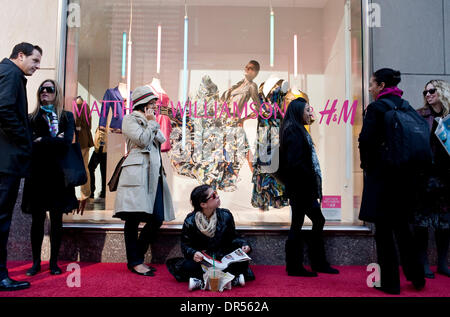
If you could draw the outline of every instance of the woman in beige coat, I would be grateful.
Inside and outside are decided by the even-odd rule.
[[[175,218],[170,192],[165,177],[161,159],[160,146],[166,140],[155,118],[154,111],[157,98],[146,85],[135,89],[132,95],[133,105],[133,112],[124,117],[122,125],[122,132],[125,137],[129,154],[122,165],[122,170],[119,180],[115,204],[115,217],[125,220],[124,230],[128,267],[131,272],[146,276],[154,276],[155,269],[144,264],[144,257],[150,244],[155,241],[158,230],[164,221],[169,221]],[[141,221],[146,223],[138,237],[138,228]]]

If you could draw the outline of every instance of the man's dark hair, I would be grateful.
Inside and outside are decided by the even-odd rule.
[[[38,46],[30,44],[30,43],[23,42],[14,46],[14,47],[10,56],[10,59],[17,59],[20,52],[21,52],[27,56],[33,55],[32,54],[35,49],[36,50],[42,55],[42,49]]]
[[[250,64],[254,65],[257,72],[261,71],[260,70],[260,65],[257,61],[253,60],[252,60],[248,62],[250,63],[248,64]]]

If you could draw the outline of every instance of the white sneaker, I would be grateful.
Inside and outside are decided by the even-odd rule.
[[[189,291],[194,291],[192,290],[200,289],[203,285],[203,284],[202,280],[195,278],[190,278],[189,281]]]
[[[239,276],[234,278],[232,281],[232,286],[234,286],[234,287],[239,285],[240,286],[244,286],[245,284],[245,279],[243,275],[244,274],[240,274]]]
[[[240,286],[245,286],[245,279],[243,274],[240,274],[238,278],[239,278],[239,282]]]

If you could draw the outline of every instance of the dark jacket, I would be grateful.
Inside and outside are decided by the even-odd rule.
[[[367,222],[392,221],[408,218],[412,216],[411,208],[417,195],[419,176],[412,171],[404,172],[387,170],[381,158],[381,154],[386,137],[384,121],[384,115],[391,108],[380,100],[387,98],[400,107],[404,99],[394,95],[384,95],[378,100],[372,103],[368,106],[364,115],[363,125],[359,138],[359,144],[361,167],[364,172],[364,184],[359,219]],[[409,111],[415,111],[411,106]]]
[[[52,210],[67,213],[78,207],[78,203],[75,193],[74,187],[65,187],[63,171],[61,165],[61,160],[66,153],[73,139],[74,133],[74,120],[72,112],[63,111],[58,128],[58,134],[64,132],[64,138],[50,136],[48,124],[43,116],[44,112],[41,110],[35,120],[30,120],[33,133],[33,140],[42,137],[41,141],[33,143],[31,175],[25,179],[22,207],[23,212],[30,213]]]
[[[28,107],[26,87],[27,81],[22,71],[10,60],[5,58],[0,64],[0,148],[2,152],[2,157],[0,160],[0,173],[16,175],[20,177],[25,177],[28,173],[30,168],[32,143],[30,127],[27,116],[28,114]]]
[[[425,176],[426,179],[424,191],[426,193],[422,204],[418,206],[418,210],[421,214],[428,215],[432,213],[450,213],[450,195],[448,194],[450,186],[450,157],[444,147],[439,140],[435,133],[438,126],[438,122],[435,119],[443,116],[436,113],[428,107],[424,107],[416,111],[429,123],[430,133],[430,142],[433,159],[433,163],[431,168]]]
[[[99,122],[99,126],[106,127],[109,111],[113,112],[112,113],[110,125],[109,127],[113,129],[122,129],[122,123],[124,115],[131,111],[124,109],[124,99],[120,93],[118,86],[114,88],[107,89],[103,97],[103,100]]]
[[[286,189],[287,196],[291,199],[296,199],[299,203],[310,204],[315,200],[319,198],[318,184],[312,160],[312,149],[308,142],[304,133],[308,133],[305,128],[301,135],[293,134],[291,129],[287,128],[283,133],[282,141],[280,145],[280,168],[282,171],[283,179]]]
[[[78,108],[78,112],[73,114],[77,117],[76,118],[75,123],[77,140],[80,145],[81,149],[90,148],[94,146],[93,138],[91,132],[92,118],[90,115],[90,106],[85,103],[85,109],[82,108],[82,105],[75,104],[75,107]],[[80,115],[77,114],[80,113]]]
[[[249,245],[245,240],[239,237],[235,229],[235,225],[233,217],[229,210],[219,208],[216,210],[217,216],[217,225],[215,235],[213,238],[208,237],[199,231],[195,222],[195,212],[188,213],[183,225],[181,239],[181,247],[184,258],[192,260],[196,251],[205,251],[208,255],[212,256],[214,255],[216,259],[220,259],[227,254],[245,245]]]

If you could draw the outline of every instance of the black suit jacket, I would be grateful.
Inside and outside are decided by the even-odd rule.
[[[22,177],[28,175],[31,161],[32,143],[31,131],[28,119],[28,107],[26,87],[27,80],[21,70],[10,60],[5,58],[0,64],[0,148],[2,156],[0,160],[0,173],[5,174],[10,174]]]

